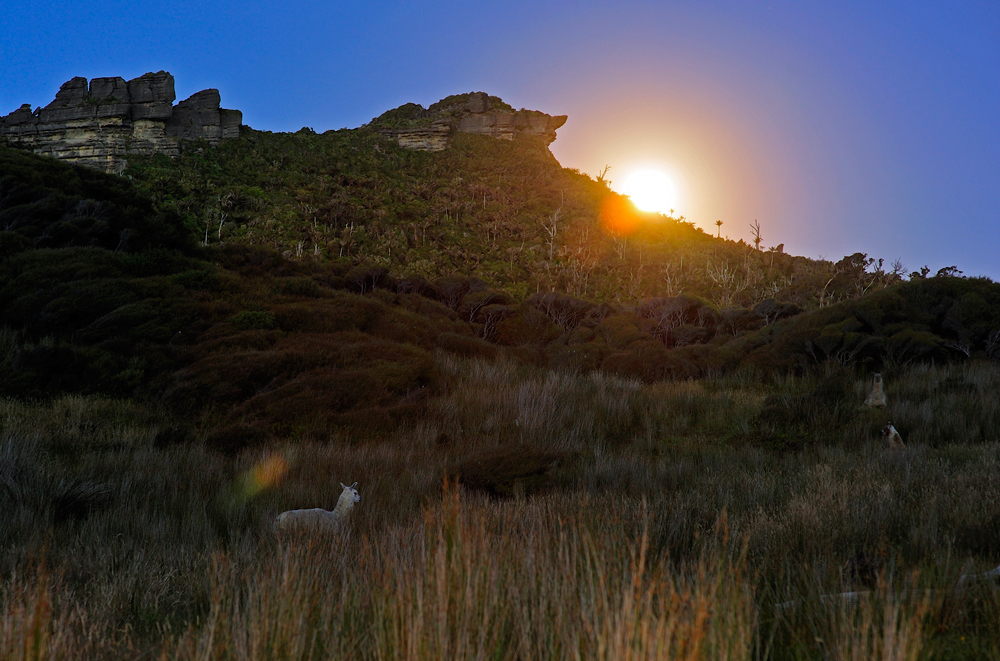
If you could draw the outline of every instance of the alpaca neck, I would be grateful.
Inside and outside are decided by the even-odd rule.
[[[342,518],[349,514],[354,507],[354,503],[346,492],[344,492],[339,499],[334,511],[334,513],[338,518]]]

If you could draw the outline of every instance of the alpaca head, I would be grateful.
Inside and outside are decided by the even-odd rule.
[[[905,447],[901,436],[890,421],[881,431],[881,435],[886,438],[891,448],[900,448]]]
[[[347,486],[341,483],[343,490],[339,500],[343,502],[349,503],[352,505],[361,501],[361,497],[355,488],[358,482],[356,482],[350,486]]]
[[[882,377],[881,373],[875,373],[874,376],[874,383],[877,384],[881,384],[882,382]]]

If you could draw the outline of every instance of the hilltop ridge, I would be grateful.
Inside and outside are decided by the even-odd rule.
[[[481,91],[447,97],[425,109],[418,104],[408,103],[386,112],[373,120],[372,125],[382,134],[394,140],[402,147],[425,151],[442,151],[448,147],[450,137],[459,132],[481,135],[507,140],[522,136],[539,137],[548,145],[556,139],[556,130],[568,121],[566,115],[552,116],[539,111],[522,109],[517,111],[497,97]]]
[[[50,104],[33,110],[29,103],[0,118],[0,143],[30,149],[36,153],[120,174],[127,165],[127,155],[155,155],[178,156],[183,140],[202,140],[215,147],[223,140],[238,137],[242,121],[241,111],[222,108],[218,89],[201,90],[175,106],[174,76],[163,70],[127,81],[120,77],[73,78],[63,84]],[[556,140],[556,131],[568,120],[566,115],[552,116],[536,110],[516,110],[498,98],[482,91],[449,96],[425,109],[417,103],[407,103],[372,120],[371,126],[406,149],[440,152],[448,147],[456,133],[470,133],[508,140],[523,136],[539,138],[547,145]]]
[[[607,181],[561,167],[548,149],[567,116],[514,108],[499,98],[480,91],[446,97],[426,108],[412,102],[385,112],[362,127],[318,134],[306,128],[295,133],[272,133],[241,126],[241,113],[219,108],[218,90],[205,90],[174,106],[173,76],[161,71],[127,81],[121,78],[75,78],[63,85],[52,104],[32,112],[28,105],[0,120],[0,137],[15,146],[128,176],[162,208],[174,211],[205,246],[235,242],[271,247],[288,259],[343,260],[425,278],[459,275],[478,278],[520,299],[537,292],[554,291],[597,301],[627,303],[659,296],[695,295],[719,309],[752,308],[768,299],[808,309],[880,289],[900,280],[901,273],[859,252],[835,263],[785,254],[781,246],[769,249],[714,237],[682,218],[638,211],[626,197],[613,193]],[[213,149],[181,149],[187,139],[217,146]]]

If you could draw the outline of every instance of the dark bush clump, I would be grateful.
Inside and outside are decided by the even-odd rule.
[[[267,311],[244,311],[235,315],[230,321],[234,328],[241,331],[256,330],[269,330],[277,327],[274,313]]]
[[[216,451],[228,454],[236,454],[247,448],[257,446],[266,442],[269,437],[267,430],[261,426],[241,424],[232,424],[211,432],[206,439],[206,446]]]
[[[569,454],[561,453],[547,452],[524,446],[499,449],[468,457],[455,464],[450,471],[465,488],[483,493],[496,498],[505,498],[517,495],[529,495],[543,490],[553,483],[554,473],[560,464],[569,458]]]

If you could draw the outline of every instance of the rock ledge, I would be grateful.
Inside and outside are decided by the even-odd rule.
[[[35,152],[113,172],[123,171],[129,154],[148,155],[161,153],[176,157],[181,140],[204,140],[214,146],[225,138],[238,137],[242,119],[241,111],[220,108],[220,93],[215,89],[204,90],[175,105],[174,77],[164,70],[127,81],[120,77],[95,78],[89,81],[82,77],[73,78],[62,85],[55,98],[49,105],[32,111],[30,104],[25,104],[10,114],[0,118],[0,143],[25,147]]]
[[[566,115],[553,116],[537,111],[523,109],[517,111],[497,97],[490,96],[483,92],[474,92],[467,94],[450,96],[425,109],[417,104],[409,103],[387,112],[372,121],[372,125],[382,134],[394,139],[403,147],[426,151],[441,151],[448,147],[450,135],[459,132],[487,135],[500,139],[512,140],[521,136],[534,136],[542,138],[547,146],[556,139],[556,131],[568,120]]]

